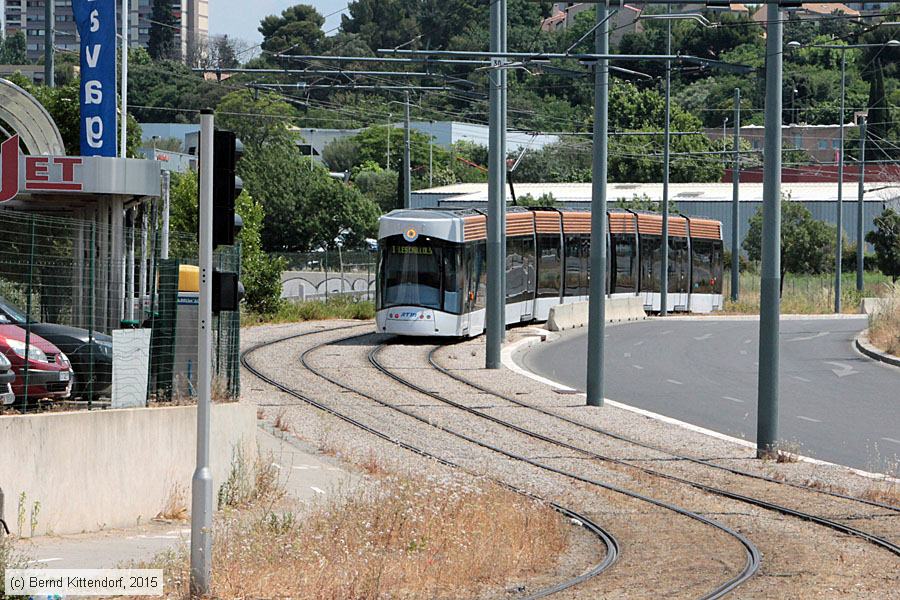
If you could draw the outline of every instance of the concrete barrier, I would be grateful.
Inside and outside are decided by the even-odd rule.
[[[551,307],[546,327],[551,331],[559,331],[572,328],[585,326],[588,321],[588,302],[576,302],[578,303],[562,304]],[[636,296],[621,298],[607,298],[606,307],[606,322],[641,320],[646,318],[642,298]]]
[[[33,519],[35,535],[75,533],[130,526],[148,521],[161,512],[176,489],[182,490],[184,507],[190,507],[190,485],[196,457],[196,406],[181,406],[24,415],[0,417],[0,482],[5,504],[1,511],[14,534],[18,534],[20,521],[24,522],[21,532],[22,536],[31,536]],[[253,460],[256,452],[256,408],[245,403],[213,404],[211,428],[211,466],[215,491],[228,475],[234,450],[241,447],[247,459]]]
[[[880,297],[866,297],[861,299],[859,313],[871,316],[875,313],[891,306],[895,303],[900,302],[900,300],[890,297],[886,298]]]

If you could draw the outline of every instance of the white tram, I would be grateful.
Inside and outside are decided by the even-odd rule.
[[[486,259],[487,218],[483,211],[467,210],[395,210],[380,219],[376,325],[379,332],[419,336],[477,336],[484,331],[487,278]],[[507,211],[506,244],[506,324],[547,320],[551,305],[588,300],[590,240],[590,211],[511,207]],[[723,253],[720,221],[679,216],[669,218],[668,305],[673,311],[708,313],[722,308],[722,281]],[[659,214],[614,209],[608,213],[608,293],[613,297],[640,295],[648,312],[660,310],[660,277],[662,218]]]

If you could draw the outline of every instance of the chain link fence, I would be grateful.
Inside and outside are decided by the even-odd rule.
[[[374,300],[377,259],[376,251],[366,250],[345,250],[341,249],[318,252],[279,254],[285,259],[287,266],[282,275],[282,299],[298,302],[314,300],[325,300],[337,296],[348,296],[363,300]]]
[[[188,268],[198,263],[196,235],[169,234],[169,258],[163,259],[162,231],[154,206],[136,207],[136,227],[35,215],[7,210],[0,211],[0,352],[9,360],[14,377],[10,394],[0,382],[0,410],[26,412],[60,407],[88,409],[147,405],[151,401],[167,402],[189,400],[196,386],[198,296]],[[238,358],[239,342],[239,313],[223,312],[215,318],[213,366],[217,399],[237,398],[240,390]],[[218,249],[214,258],[217,269],[240,272],[240,246]]]

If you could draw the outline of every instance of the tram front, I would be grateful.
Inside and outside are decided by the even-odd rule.
[[[464,280],[462,266],[462,219],[446,212],[414,210],[393,211],[382,217],[379,226],[379,257],[376,290],[376,323],[379,332],[416,336],[454,336],[465,335],[468,324],[464,314]]]

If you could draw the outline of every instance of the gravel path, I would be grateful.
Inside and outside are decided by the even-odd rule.
[[[616,536],[623,548],[619,562],[602,576],[557,597],[698,598],[742,569],[744,549],[728,535],[687,518],[598,487],[534,467],[464,441],[438,429],[442,426],[572,474],[628,488],[700,512],[747,535],[763,552],[762,573],[738,589],[735,597],[898,598],[897,557],[866,543],[799,520],[715,496],[623,466],[612,465],[514,431],[400,386],[368,365],[367,353],[385,338],[376,335],[340,340],[371,331],[371,323],[338,332],[333,329],[360,322],[329,322],[249,328],[242,333],[244,347],[309,331],[317,332],[260,349],[251,359],[265,374],[393,436],[427,448],[430,452],[583,512]],[[716,486],[732,488],[740,481],[740,492],[781,501],[787,489],[793,506],[825,515],[847,517],[856,527],[896,536],[899,519],[892,515],[862,520],[876,512],[865,507],[788,488],[714,471],[705,466],[671,460],[671,456],[587,431],[456,382],[428,365],[429,344],[396,344],[383,349],[378,358],[388,369],[456,402],[568,444]],[[818,484],[859,493],[873,482],[848,481],[849,473],[822,473],[815,465],[762,463],[751,459],[746,449],[612,408],[587,409],[579,396],[564,395],[507,370],[485,372],[482,338],[440,349],[436,354],[439,363],[491,389],[614,431],[685,453],[712,458],[762,473],[801,482],[817,477]],[[320,450],[359,465],[375,463],[400,472],[442,472],[445,468],[370,436],[256,380],[248,372],[243,397],[259,405],[266,419],[278,418],[285,428],[318,446]],[[559,571],[527,585],[530,590],[580,571],[599,559],[597,541],[575,535],[572,549],[560,561]],[[341,383],[430,421],[435,428],[325,381],[300,365],[300,356],[315,345],[334,342],[306,354],[310,366]]]

